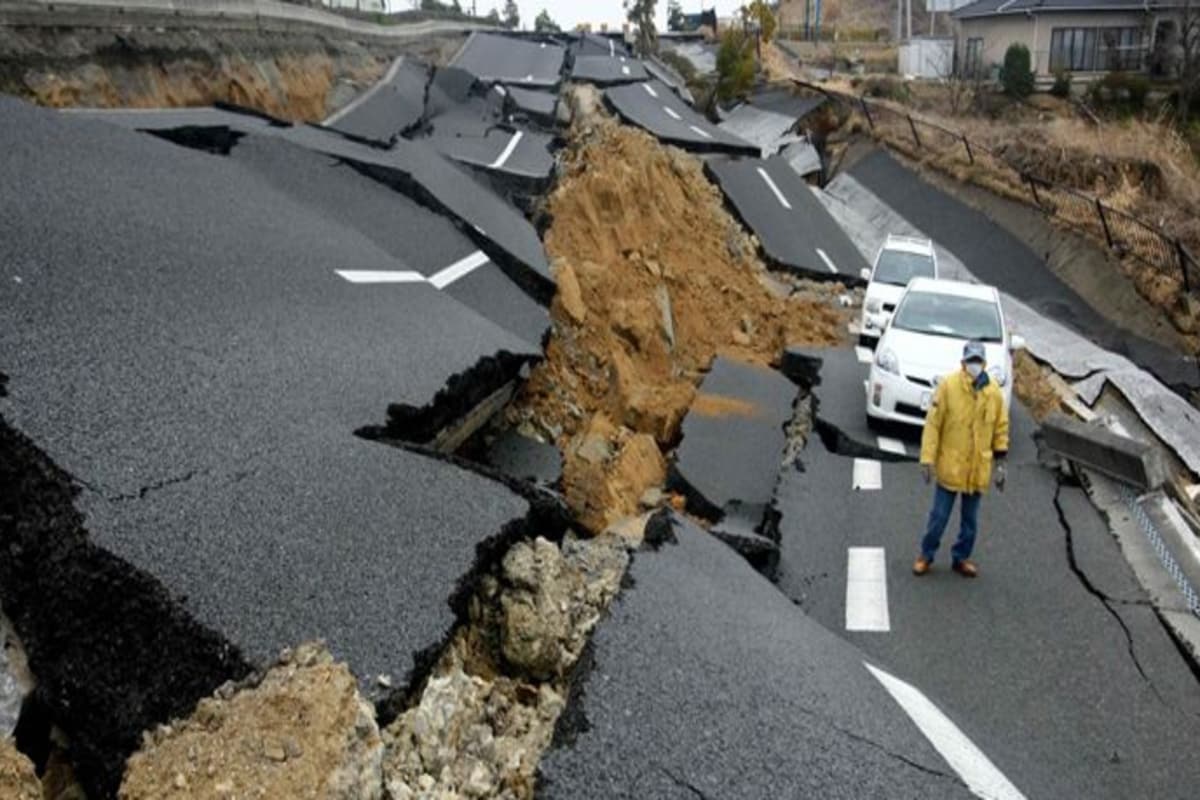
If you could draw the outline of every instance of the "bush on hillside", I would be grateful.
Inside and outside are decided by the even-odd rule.
[[[1050,91],[1051,95],[1061,98],[1069,98],[1071,93],[1071,75],[1068,71],[1060,69],[1055,72],[1055,79]]]
[[[1006,94],[1016,98],[1024,98],[1032,94],[1034,86],[1034,75],[1031,68],[1031,58],[1029,50],[1024,44],[1012,43],[1006,51],[1000,74],[1000,80]]]

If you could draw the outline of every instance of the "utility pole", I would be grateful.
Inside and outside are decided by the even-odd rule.
[[[896,42],[899,43],[903,38],[902,12],[904,0],[897,0],[896,22],[895,35]]]
[[[911,39],[912,35],[912,0],[906,0],[906,12],[907,16],[906,25],[906,39]]]

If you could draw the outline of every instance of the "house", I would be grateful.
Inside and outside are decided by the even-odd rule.
[[[387,10],[384,0],[321,0],[324,5],[333,8],[342,8],[365,12],[374,12],[381,13]]]
[[[1039,83],[1045,84],[1061,71],[1086,80],[1114,71],[1161,72],[1168,70],[1169,52],[1177,38],[1179,9],[1187,0],[976,0],[951,13],[957,24],[957,56],[960,70],[966,75],[985,75],[1004,60],[1005,51],[1013,43],[1023,43],[1030,51],[1032,69]]]

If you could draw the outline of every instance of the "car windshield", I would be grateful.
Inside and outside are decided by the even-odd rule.
[[[872,279],[877,282],[902,286],[906,286],[911,279],[917,277],[936,277],[933,259],[929,255],[895,250],[882,250]]]
[[[991,301],[937,293],[910,291],[900,305],[893,322],[893,327],[914,332],[965,339],[977,339],[987,342],[1003,342],[1003,336],[998,306]]]

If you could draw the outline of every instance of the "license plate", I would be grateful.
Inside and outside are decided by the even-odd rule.
[[[921,410],[926,412],[929,410],[931,403],[931,392],[923,392],[921,396],[920,405]]]

